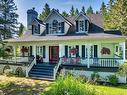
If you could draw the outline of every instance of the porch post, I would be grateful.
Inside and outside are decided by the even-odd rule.
[[[36,45],[33,45],[33,54],[35,58],[35,61],[34,59],[36,65]]]
[[[13,49],[14,61],[16,64],[16,46],[13,46]]]
[[[88,55],[87,60],[88,60],[87,63],[87,68],[90,68],[90,44],[88,44],[87,46],[87,50],[88,54],[87,52]]]

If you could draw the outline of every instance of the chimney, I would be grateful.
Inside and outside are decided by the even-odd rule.
[[[28,10],[27,13],[27,29],[31,30],[32,28],[32,23],[34,19],[38,17],[38,13],[36,12],[34,6],[33,8]]]

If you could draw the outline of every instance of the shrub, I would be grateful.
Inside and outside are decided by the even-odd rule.
[[[25,73],[23,71],[21,67],[18,67],[15,72],[15,75],[19,77],[25,77]]]
[[[65,76],[63,77],[58,78],[58,80],[53,84],[51,86],[49,90],[44,92],[42,95],[98,95],[97,91],[92,87],[90,85],[86,84],[84,84],[75,78],[71,76],[67,76],[66,78]]]
[[[11,69],[6,69],[4,72],[5,75],[8,76],[13,76],[14,74],[13,70]]]
[[[118,83],[118,79],[116,75],[110,75],[109,77],[108,75],[108,80],[112,85],[116,86]]]
[[[99,76],[98,72],[93,72],[91,75],[91,79],[95,82],[99,80],[100,78],[100,74]]]

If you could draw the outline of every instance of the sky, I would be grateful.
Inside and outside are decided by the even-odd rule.
[[[104,3],[107,4],[109,0],[14,0],[15,3],[18,9],[17,11],[17,15],[18,13],[19,15],[18,21],[22,23],[26,26],[27,24],[27,10],[32,8],[35,7],[35,9],[38,13],[39,14],[41,13],[46,2],[47,3],[48,3],[51,9],[52,8],[59,9],[60,12],[64,11],[69,12],[71,8],[72,4],[75,8],[78,8],[80,12],[82,6],[85,6],[85,10],[86,9],[91,5],[94,11],[95,12],[99,10],[100,10],[100,5],[101,7],[102,2],[106,2]]]

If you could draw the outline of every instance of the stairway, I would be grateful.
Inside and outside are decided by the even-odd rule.
[[[55,65],[53,64],[46,63],[48,64],[44,63],[46,64],[42,63],[41,64],[37,64],[33,66],[29,73],[29,77],[37,79],[51,80],[54,80],[54,77],[53,77]]]

